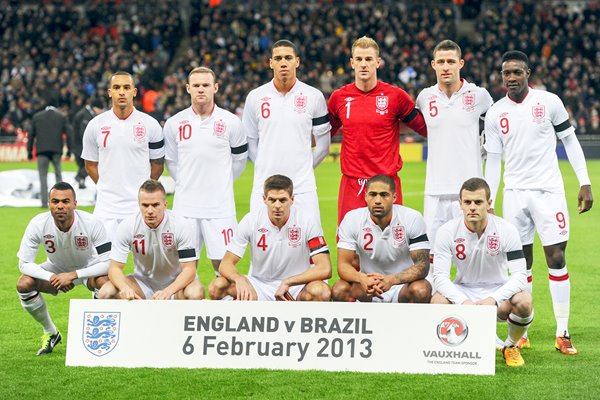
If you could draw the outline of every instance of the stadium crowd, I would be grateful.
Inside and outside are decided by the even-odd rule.
[[[379,72],[380,79],[400,86],[415,98],[420,90],[435,81],[435,72],[430,68],[431,48],[440,40],[451,37],[462,46],[466,63],[461,75],[488,89],[496,101],[504,95],[497,59],[505,49],[521,49],[529,55],[533,66],[532,83],[558,94],[564,101],[578,134],[600,134],[599,111],[600,71],[598,22],[600,15],[600,5],[597,1],[583,2],[486,1],[476,10],[462,10],[452,1],[421,2],[319,2],[299,3],[277,2],[223,2],[217,6],[210,6],[208,0],[191,0],[187,10],[168,1],[150,5],[141,1],[128,2],[95,0],[82,2],[50,1],[41,6],[3,1],[0,16],[0,81],[1,136],[14,136],[29,129],[32,114],[49,104],[63,106],[71,117],[93,97],[105,98],[106,80],[116,69],[132,72],[138,81],[137,106],[162,121],[185,107],[187,95],[183,84],[189,69],[204,64],[217,72],[222,85],[217,101],[224,108],[241,115],[247,92],[269,78],[269,46],[277,39],[286,38],[298,43],[302,63],[299,73],[304,81],[321,89],[327,96],[335,89],[352,80],[349,58],[351,41],[364,34],[372,35],[381,45],[384,64]],[[465,23],[458,14],[476,16],[470,23]]]

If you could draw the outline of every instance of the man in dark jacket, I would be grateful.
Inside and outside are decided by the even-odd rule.
[[[33,160],[33,148],[35,143],[40,181],[40,197],[43,209],[48,206],[47,195],[48,197],[47,177],[49,164],[52,162],[55,172],[56,182],[62,181],[61,160],[64,145],[63,134],[67,134],[67,138],[71,138],[71,129],[66,116],[53,106],[49,105],[45,109],[34,114],[33,118],[27,146],[29,160]],[[70,143],[67,143],[70,152]]]
[[[72,122],[72,128],[73,138],[71,141],[71,148],[78,166],[78,171],[75,178],[79,185],[80,190],[85,188],[85,180],[88,174],[85,169],[85,165],[84,161],[81,157],[83,137],[86,127],[90,120],[98,114],[102,112],[104,108],[103,100],[96,98],[74,115]]]

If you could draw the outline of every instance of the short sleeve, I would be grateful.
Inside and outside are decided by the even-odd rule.
[[[227,250],[241,258],[243,257],[249,242],[250,242],[252,235],[252,226],[255,225],[253,216],[250,212],[243,217],[234,233],[231,243],[228,246]]]
[[[247,96],[242,116],[242,123],[244,132],[248,138],[258,139],[258,123],[255,112],[256,105],[255,102],[255,91],[251,91]]]
[[[349,211],[344,217],[339,227],[338,232],[338,236],[339,238],[337,246],[339,248],[352,251],[357,251],[357,236],[356,225],[354,222],[355,218],[353,218],[354,213]]]
[[[97,141],[98,130],[97,125],[97,118],[93,118],[88,124],[84,132],[83,141],[83,148],[81,158],[89,161],[96,162],[99,160],[99,153]]]
[[[151,121],[149,124],[149,153],[151,161],[152,160],[160,159],[165,157],[165,144],[164,140],[163,131],[159,123],[153,118],[149,117]]]
[[[319,91],[315,89],[315,108],[313,113],[312,128],[312,132],[315,136],[319,136],[330,133],[331,127],[328,114],[327,104],[325,100],[324,95]]]
[[[163,133],[165,146],[165,159],[172,162],[177,163],[178,159],[177,142],[177,130],[176,123],[173,118],[169,118],[166,122],[163,129]]]
[[[126,263],[128,258],[131,247],[131,238],[135,219],[129,218],[120,223],[114,236],[111,249],[110,259],[120,263]]]

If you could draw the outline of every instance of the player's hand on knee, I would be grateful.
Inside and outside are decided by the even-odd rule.
[[[135,290],[129,287],[127,287],[119,292],[119,295],[121,299],[128,300],[132,300],[141,299],[141,298],[136,292],[135,294]]]
[[[167,300],[171,299],[172,295],[171,293],[170,293],[166,290],[160,290],[156,292],[155,292],[152,297],[153,300]]]
[[[235,280],[237,296],[236,298],[237,300],[252,301],[257,300],[257,294],[254,288],[245,276],[243,276]]]
[[[275,299],[279,301],[287,301],[289,297],[287,297],[286,294],[289,296],[289,286],[284,282],[283,281],[277,290],[274,295]]]
[[[77,274],[74,272],[64,272],[66,273],[53,274],[49,280],[50,284],[59,290],[66,291],[70,290],[74,287],[73,282],[77,278]],[[64,288],[68,287],[71,286],[69,290],[64,290]]]

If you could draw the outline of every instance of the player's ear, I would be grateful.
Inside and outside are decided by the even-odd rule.
[[[462,69],[464,65],[464,59],[461,58],[459,62],[459,69]]]
[[[382,62],[382,61],[381,57],[377,57],[377,61],[376,68],[379,68]]]
[[[133,97],[136,97],[138,91],[137,87],[134,87],[133,90]]]
[[[219,89],[219,84],[217,83],[214,84],[215,92],[216,93],[217,93]]]
[[[190,92],[191,88],[189,84],[186,84],[186,91],[189,95],[190,94],[192,93]]]

